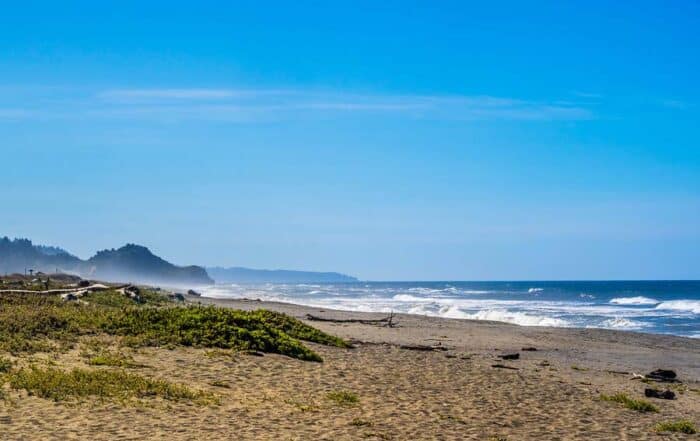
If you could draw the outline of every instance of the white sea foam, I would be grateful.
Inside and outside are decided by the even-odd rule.
[[[660,301],[649,297],[635,296],[615,298],[604,304],[596,303],[592,295],[582,294],[571,300],[542,300],[535,294],[546,289],[534,287],[528,289],[532,296],[522,296],[524,288],[493,291],[471,290],[444,285],[437,287],[416,287],[400,285],[354,285],[347,286],[323,284],[317,285],[278,284],[238,285],[231,284],[208,287],[201,290],[203,296],[222,298],[248,298],[305,305],[318,308],[369,312],[393,312],[461,319],[500,321],[524,326],[591,327],[626,330],[654,329],[666,317],[694,321],[700,313],[700,300],[693,299],[666,301]],[[685,335],[692,335],[697,330],[691,328]],[[473,295],[469,294],[486,294],[492,292],[496,295]]]
[[[533,293],[542,292],[543,290],[543,288],[529,288],[528,291],[528,293]]]
[[[691,312],[695,314],[700,314],[700,300],[674,300],[672,301],[666,301],[659,304],[656,307],[657,310],[665,310],[684,311]]]
[[[659,303],[659,301],[655,299],[641,296],[637,296],[633,297],[627,297],[615,298],[611,299],[609,303],[613,304],[622,305],[654,305]]]
[[[420,297],[408,294],[397,294],[392,297],[393,300],[401,302],[433,302],[438,299],[424,297]]]
[[[563,327],[570,326],[570,323],[565,320],[553,317],[532,314],[520,312],[516,312],[500,309],[489,309],[470,314],[466,314],[465,318],[477,320],[482,320],[503,322],[510,323],[522,326],[542,326]]]
[[[647,325],[643,323],[621,317],[617,317],[609,319],[602,322],[599,327],[605,328],[618,329],[630,329],[628,330],[636,329],[640,329],[646,327]]]

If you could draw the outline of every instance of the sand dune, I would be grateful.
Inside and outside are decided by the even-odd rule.
[[[149,366],[138,370],[141,374],[187,384],[194,388],[212,391],[220,397],[220,404],[206,407],[152,400],[136,407],[88,401],[69,405],[11,392],[11,402],[0,406],[1,438],[12,440],[152,440],[230,439],[253,440],[367,439],[388,440],[456,440],[475,439],[542,440],[693,439],[691,435],[654,433],[656,422],[684,418],[700,423],[699,340],[607,331],[536,328],[524,328],[508,325],[399,315],[396,329],[353,323],[312,322],[314,326],[358,342],[354,350],[311,345],[324,359],[324,363],[305,362],[278,355],[254,356],[188,348],[167,349],[145,348],[132,353],[136,361]],[[625,392],[632,397],[642,397],[646,384],[614,371],[644,371],[658,367],[674,368],[686,383],[675,401],[654,400],[660,413],[639,413],[599,399],[601,393]],[[237,301],[215,301],[219,304],[247,308],[270,307],[301,317],[308,312],[332,318],[377,317],[277,304]],[[81,366],[80,346],[53,361],[62,366]],[[358,402],[342,404],[327,397],[333,391],[348,391],[357,395]],[[447,350],[421,351],[402,349],[401,345],[439,345]],[[497,355],[512,351],[520,352],[519,361],[497,361]],[[492,368],[496,362],[518,369]],[[523,346],[535,346],[538,351],[520,351]]]

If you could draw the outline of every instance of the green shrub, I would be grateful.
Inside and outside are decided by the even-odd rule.
[[[1,358],[0,356],[0,373],[6,373],[10,371],[13,365],[12,361],[6,358]]]
[[[626,394],[622,393],[618,393],[611,396],[605,395],[601,395],[601,400],[615,402],[622,404],[626,407],[633,410],[640,412],[658,412],[658,408],[654,405],[649,402],[644,400],[640,400],[629,398]]]
[[[167,296],[158,291],[143,287],[140,287],[137,299],[131,298],[123,294],[117,290],[110,290],[98,291],[87,294],[83,297],[85,301],[96,305],[114,308],[120,308],[132,306],[163,306],[173,302]]]
[[[328,399],[340,405],[351,405],[355,404],[359,402],[359,398],[357,394],[353,392],[344,390],[335,391],[329,392],[326,396]]]
[[[133,357],[127,355],[120,352],[103,351],[99,353],[88,357],[88,364],[96,366],[107,366],[129,368],[133,368],[144,367],[144,365],[139,364],[134,361]]]
[[[93,302],[87,304],[63,301],[57,296],[27,294],[0,296],[0,349],[14,353],[43,351],[52,349],[52,344],[45,341],[59,341],[63,345],[70,345],[80,336],[105,333],[124,337],[124,343],[133,346],[160,346],[173,347],[177,345],[275,353],[310,361],[322,361],[320,356],[302,344],[299,340],[315,342],[320,344],[347,347],[346,342],[307,325],[289,316],[264,310],[243,311],[211,306],[165,307],[146,307],[133,305],[117,307],[126,298],[118,293],[116,298],[108,291],[93,294]]]
[[[126,309],[107,323],[104,328],[107,333],[132,337],[143,345],[159,346],[171,344],[200,347],[214,347],[224,349],[248,350],[281,354],[308,361],[323,361],[318,355],[282,330],[275,327],[274,323],[267,323],[258,311],[249,312],[213,307],[192,307]],[[321,343],[333,338],[318,330],[317,334],[309,333],[308,337]]]
[[[351,347],[348,343],[342,339],[325,333],[285,314],[262,309],[252,311],[251,314],[262,322],[279,329],[294,338],[301,340],[313,342],[330,346],[345,348]]]
[[[686,434],[696,434],[698,431],[694,423],[688,420],[680,420],[676,421],[661,422],[655,426],[655,432],[678,432]]]
[[[26,390],[29,394],[57,401],[93,396],[98,398],[123,401],[136,398],[157,397],[173,401],[185,400],[200,404],[207,404],[214,401],[213,395],[199,391],[195,391],[183,385],[174,384],[163,380],[155,380],[122,371],[72,369],[72,371],[64,371],[54,368],[43,368],[29,367],[9,374],[9,381],[12,388]]]

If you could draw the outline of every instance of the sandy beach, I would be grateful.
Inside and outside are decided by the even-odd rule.
[[[257,356],[226,351],[177,347],[132,349],[131,355],[141,366],[140,374],[177,382],[218,395],[220,404],[203,407],[157,400],[146,406],[126,406],[89,400],[70,405],[30,396],[18,396],[0,408],[3,440],[55,440],[78,439],[106,440],[169,439],[307,440],[312,439],[352,440],[363,439],[394,440],[595,440],[696,439],[697,435],[657,433],[654,428],[658,422],[685,419],[700,422],[700,340],[616,331],[522,327],[499,323],[397,315],[392,328],[373,323],[309,321],[312,326],[352,341],[355,348],[347,349],[308,344],[325,359],[323,363],[307,362],[272,354]],[[683,383],[671,385],[676,400],[648,399],[660,409],[658,413],[640,413],[616,403],[600,400],[601,395],[622,392],[633,398],[644,398],[644,388],[654,386],[632,378],[632,373],[646,373],[657,368],[674,369]],[[375,320],[385,317],[381,314],[353,313],[250,300],[222,300],[189,297],[187,301],[248,310],[266,308],[306,320],[307,314],[331,320]],[[81,366],[80,345],[68,352],[34,357],[51,357],[53,362],[63,367]],[[501,360],[498,355],[519,353],[519,360]]]

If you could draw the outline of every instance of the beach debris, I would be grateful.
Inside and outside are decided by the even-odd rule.
[[[446,351],[450,350],[439,343],[433,346],[425,345],[400,345],[399,347],[400,349],[418,351]]]
[[[181,293],[170,293],[169,295],[168,293],[168,298],[175,301],[180,302],[184,302],[185,298],[183,294]]]
[[[380,325],[388,327],[395,327],[396,325],[393,320],[394,318],[394,314],[393,312],[388,316],[381,319],[340,319],[326,318],[310,314],[306,314],[305,319],[311,321],[331,322],[336,323],[358,323],[372,325]]]
[[[530,351],[537,351],[537,348],[535,347],[525,347],[521,348],[521,351],[529,352]]]
[[[508,354],[502,354],[497,357],[503,360],[517,360],[520,358],[520,354],[518,353],[512,353]]]
[[[611,374],[624,375],[630,375],[630,372],[626,371],[608,370],[604,371]]]
[[[658,369],[653,371],[646,375],[646,378],[659,382],[681,382],[677,378],[676,374],[673,370],[663,369]]]
[[[252,350],[247,350],[240,352],[245,355],[259,357],[263,357],[264,355],[264,353],[258,351]]]
[[[64,301],[80,301],[78,300],[90,291],[88,290],[81,290],[77,291],[68,292],[61,294],[61,299]]]
[[[124,293],[131,298],[138,299],[140,295],[140,289],[136,286],[130,285],[124,288]]]
[[[661,391],[657,389],[649,388],[645,388],[645,396],[648,397],[662,399],[671,400],[675,399],[675,393],[670,390]]]
[[[493,368],[507,369],[512,370],[519,370],[519,368],[502,364],[494,364],[490,366]]]
[[[201,294],[194,290],[191,289],[187,291],[187,293],[188,295],[197,297],[201,297]]]
[[[77,294],[78,293],[70,292],[61,295],[61,299],[64,301],[77,301],[79,297]]]
[[[141,301],[140,293],[140,289],[136,286],[132,285],[127,285],[117,289],[121,294],[137,302]]]
[[[632,372],[631,375],[631,380],[640,380],[645,379],[645,377],[644,375]]]

